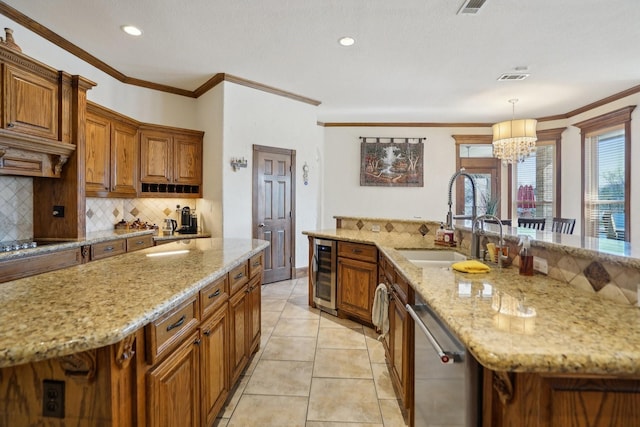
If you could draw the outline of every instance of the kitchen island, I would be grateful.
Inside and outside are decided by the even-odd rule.
[[[518,426],[577,425],[640,426],[640,315],[639,307],[610,301],[592,292],[586,292],[542,274],[527,277],[519,275],[516,266],[501,268],[492,263],[490,273],[475,274],[461,273],[448,268],[420,268],[408,261],[397,249],[449,249],[434,246],[433,235],[377,232],[339,228],[304,233],[312,237],[365,244],[376,245],[382,259],[392,264],[399,277],[425,300],[459,338],[484,368],[483,426]],[[637,260],[604,253],[604,258],[635,267]],[[577,248],[566,248],[566,252],[577,252]]]
[[[56,426],[151,426],[174,425],[175,419],[192,420],[192,425],[200,424],[200,419],[213,420],[224,401],[227,393],[259,343],[260,303],[263,251],[269,244],[261,240],[212,238],[180,241],[0,284],[0,382],[0,427],[38,426],[56,417],[65,419]],[[58,401],[48,402],[47,380],[66,389],[62,413]],[[51,402],[51,418],[42,417]]]

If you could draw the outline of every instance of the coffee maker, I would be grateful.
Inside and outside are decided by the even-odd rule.
[[[197,234],[197,216],[195,210],[191,210],[188,206],[184,206],[181,211],[181,227],[177,231],[178,233],[183,234]]]

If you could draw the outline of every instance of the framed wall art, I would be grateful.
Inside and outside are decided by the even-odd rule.
[[[361,153],[360,186],[409,187],[423,187],[424,165],[424,138],[402,138],[360,137],[361,143]]]

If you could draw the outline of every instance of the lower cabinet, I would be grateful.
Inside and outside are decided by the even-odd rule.
[[[202,426],[212,426],[218,413],[222,408],[229,393],[229,368],[228,353],[229,335],[228,306],[226,301],[210,318],[202,323],[201,329],[201,378]]]
[[[372,263],[348,258],[338,257],[337,275],[338,285],[337,308],[339,312],[355,317],[367,323],[371,323],[371,313],[373,305],[373,298],[377,280],[377,265]]]
[[[249,348],[250,354],[256,353],[259,348],[261,336],[261,285],[262,280],[261,276],[257,276],[252,278],[249,284],[249,299],[250,315],[248,337],[249,335]]]
[[[147,373],[147,427],[155,427],[198,426],[200,422],[199,375],[199,347],[200,341],[198,332],[192,334],[175,350],[164,360]]]
[[[249,301],[248,284],[232,295],[229,301],[230,342],[229,347],[230,377],[231,383],[235,383],[246,366],[249,358],[249,345],[247,335],[249,328]]]

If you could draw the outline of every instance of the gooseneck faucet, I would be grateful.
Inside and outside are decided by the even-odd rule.
[[[461,168],[460,170],[453,174],[449,181],[448,190],[448,211],[446,221],[447,229],[452,229],[453,225],[453,219],[470,219],[475,221],[477,214],[477,206],[476,183],[475,178],[470,174],[466,172],[464,168]],[[452,212],[452,188],[455,181],[460,176],[467,177],[470,181],[472,188],[472,212],[471,216],[459,215],[454,216]],[[472,232],[471,247],[471,253],[475,258],[479,258],[479,240],[476,235]]]
[[[489,219],[495,221],[499,227],[499,241],[497,247],[497,263],[501,269],[503,262],[502,263],[503,255],[504,240],[503,231],[503,225],[500,219],[493,215],[489,214],[485,214],[475,218],[472,223],[472,227],[471,231],[472,235],[472,241],[471,256],[476,259],[485,258],[480,256],[480,248],[478,234],[484,234],[484,220]],[[480,224],[479,228],[477,228],[476,224]],[[473,243],[475,240],[475,247]]]

